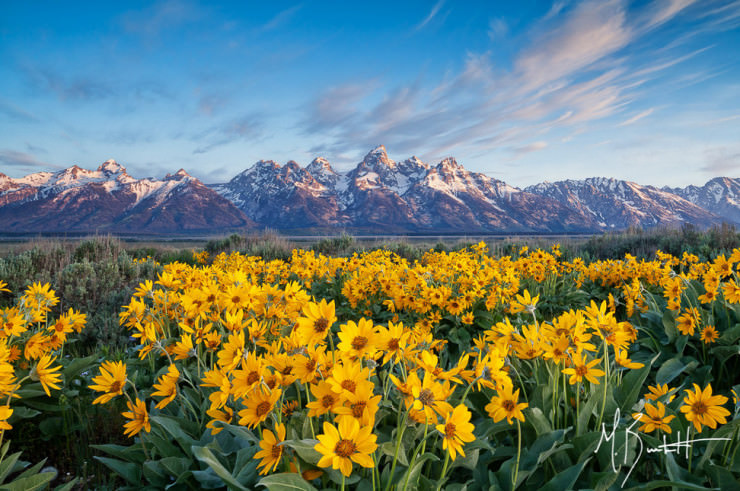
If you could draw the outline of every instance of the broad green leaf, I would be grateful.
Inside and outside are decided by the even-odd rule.
[[[166,457],[159,461],[166,471],[176,478],[187,471],[191,467],[192,461],[185,457]]]
[[[632,370],[624,377],[621,384],[617,390],[617,401],[621,410],[624,412],[631,410],[634,405],[640,397],[644,383],[651,371],[652,365],[659,356],[657,354],[649,363],[645,363],[644,367],[640,369]]]
[[[724,491],[740,491],[740,483],[731,472],[724,467],[719,466],[715,464],[709,464],[706,468],[711,480],[712,484]]]
[[[310,464],[316,465],[321,458],[321,454],[314,449],[315,445],[320,442],[317,441],[319,440],[305,439],[300,441],[288,440],[284,444],[294,449],[301,459]]]
[[[306,481],[297,473],[280,473],[266,476],[259,481],[258,486],[264,486],[270,491],[317,491],[316,488]]]
[[[199,460],[207,465],[228,485],[240,490],[246,490],[248,489],[241,485],[231,473],[221,463],[212,452],[210,448],[194,446],[192,448],[193,455]]]
[[[395,454],[395,450],[397,442],[394,440],[393,440],[382,443],[380,446],[381,453],[389,457],[391,462]],[[399,464],[408,467],[409,463],[403,443],[402,441],[398,451],[397,459]]]
[[[103,444],[101,445],[90,445],[91,448],[103,451],[108,454],[128,462],[132,462],[141,464],[147,459],[141,448],[141,444],[138,444],[130,446],[126,446],[114,444]]]
[[[141,485],[141,466],[136,464],[105,457],[95,456],[94,458],[105,465],[125,480],[134,485]]]
[[[544,415],[541,409],[534,407],[530,407],[525,410],[528,413],[525,417],[525,422],[531,424],[534,428],[538,436],[544,434],[548,434],[553,430],[548,420]]]
[[[22,452],[17,452],[3,459],[0,465],[0,483],[4,482],[8,475],[21,469],[27,466],[18,460]]]
[[[678,358],[672,358],[663,363],[656,374],[656,383],[661,385],[669,383],[682,373],[687,366]]]
[[[9,483],[4,483],[0,488],[0,489],[10,491],[33,491],[44,488],[57,476],[57,471],[45,472],[13,480]]]
[[[428,452],[423,455],[416,460],[411,468],[410,467],[402,477],[399,483],[404,483],[408,482],[410,486],[411,485],[415,485],[419,478],[421,471],[423,467],[426,462],[431,460],[439,463],[440,458],[433,454]],[[405,487],[402,484],[401,487]]]
[[[556,476],[545,484],[539,491],[561,491],[565,489],[573,489],[575,483],[583,470],[583,469],[590,459],[587,459],[566,469],[558,472]]]
[[[71,362],[67,366],[63,368],[62,372],[64,375],[64,379],[68,381],[78,376],[82,372],[89,368],[90,369],[96,367],[98,358],[96,354],[94,354],[84,358],[73,358]]]

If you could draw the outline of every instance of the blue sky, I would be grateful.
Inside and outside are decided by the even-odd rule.
[[[207,182],[223,182],[262,158],[308,164],[316,155],[328,158],[338,170],[348,170],[376,145],[384,143],[391,158],[402,160],[414,154],[431,164],[451,155],[468,168],[521,187],[545,180],[609,176],[658,186],[700,184],[717,175],[740,176],[740,0],[455,2],[450,0],[396,2],[204,2],[168,0],[157,2],[1,2],[0,7],[0,171],[13,177],[76,165],[91,169],[110,157],[125,165],[134,177],[161,177],[182,167]]]

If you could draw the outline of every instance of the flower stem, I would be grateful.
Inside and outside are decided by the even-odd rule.
[[[521,454],[521,426],[519,421],[517,418],[518,445],[517,446],[517,456],[515,468],[512,483],[512,489],[515,489],[517,483],[519,466]]]
[[[447,451],[443,467],[438,484],[436,490],[439,491],[441,488],[444,482],[444,478],[446,474],[449,462],[450,455]]]
[[[397,462],[401,442],[405,429],[408,416],[408,409],[404,414],[403,419],[399,427],[396,445],[389,479],[387,484],[384,491],[388,491],[390,488]]]

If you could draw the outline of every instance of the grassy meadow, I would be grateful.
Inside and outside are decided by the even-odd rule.
[[[378,241],[348,236],[296,240],[271,233],[189,242],[127,242],[111,237],[2,243],[0,258],[0,489],[342,489],[387,490],[740,489],[740,272],[740,236],[731,226],[711,229],[637,230],[591,237],[533,237]]]

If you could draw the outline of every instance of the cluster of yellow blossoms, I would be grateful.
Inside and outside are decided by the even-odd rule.
[[[12,400],[19,397],[17,392],[25,381],[38,382],[45,393],[50,396],[50,389],[59,389],[61,364],[56,363],[58,354],[71,333],[80,332],[86,323],[86,315],[70,309],[55,320],[48,318],[52,309],[59,301],[49,284],[33,283],[12,307],[0,308],[0,398],[3,402],[0,406],[0,431],[13,429],[7,420],[14,414],[11,405]],[[5,282],[0,281],[0,292],[11,293]]]
[[[630,347],[637,338],[637,328],[616,318],[617,305],[624,305],[628,316],[648,308],[647,287],[663,289],[671,309],[689,315],[688,323],[700,324],[697,306],[683,306],[681,294],[690,280],[702,280],[705,290],[698,302],[714,301],[720,290],[729,303],[740,301],[737,285],[729,278],[740,259],[740,252],[709,264],[699,264],[692,255],[679,259],[660,254],[655,261],[639,261],[629,256],[621,261],[559,261],[560,250],[523,252],[517,257],[491,258],[483,244],[455,253],[429,253],[413,264],[384,250],[345,258],[330,258],[308,251],[294,251],[290,261],[268,261],[235,253],[216,257],[211,265],[193,267],[179,263],[167,264],[156,282],[144,281],[119,316],[140,344],[139,356],[167,357],[167,369],[143,396],[127,377],[127,367],[122,363],[105,362],[92,388],[103,393],[95,402],[104,403],[120,394],[128,397],[126,435],[150,432],[151,424],[145,401],[148,395],[161,411],[182,394],[183,386],[204,391],[210,403],[208,427],[216,434],[224,422],[262,430],[259,458],[263,473],[274,471],[283,459],[287,420],[300,414],[306,415],[320,455],[319,468],[333,467],[348,477],[354,465],[372,468],[378,443],[375,427],[384,404],[403,415],[398,432],[412,422],[437,431],[451,460],[464,454],[464,445],[474,439],[470,408],[464,403],[469,391],[487,391],[486,413],[495,421],[523,421],[527,402],[520,402],[522,364],[543,361],[571,385],[596,384],[616,373],[643,367],[629,358]],[[583,310],[567,310],[546,321],[537,318],[538,300],[522,285],[543,284],[566,276],[579,287],[587,280],[613,289],[608,301],[592,302]],[[435,337],[435,328],[444,317],[460,324],[474,324],[482,312],[498,313],[502,321],[488,324],[456,361],[441,363],[446,341]],[[724,423],[728,412],[719,406],[728,400],[698,387],[688,392],[682,412],[698,428]],[[662,401],[640,414],[645,432],[668,427]],[[308,294],[313,285],[335,290],[332,302]],[[380,311],[388,315],[381,324],[369,319]],[[678,327],[684,334],[694,334],[679,320]],[[133,399],[125,389],[128,384],[135,390]]]

